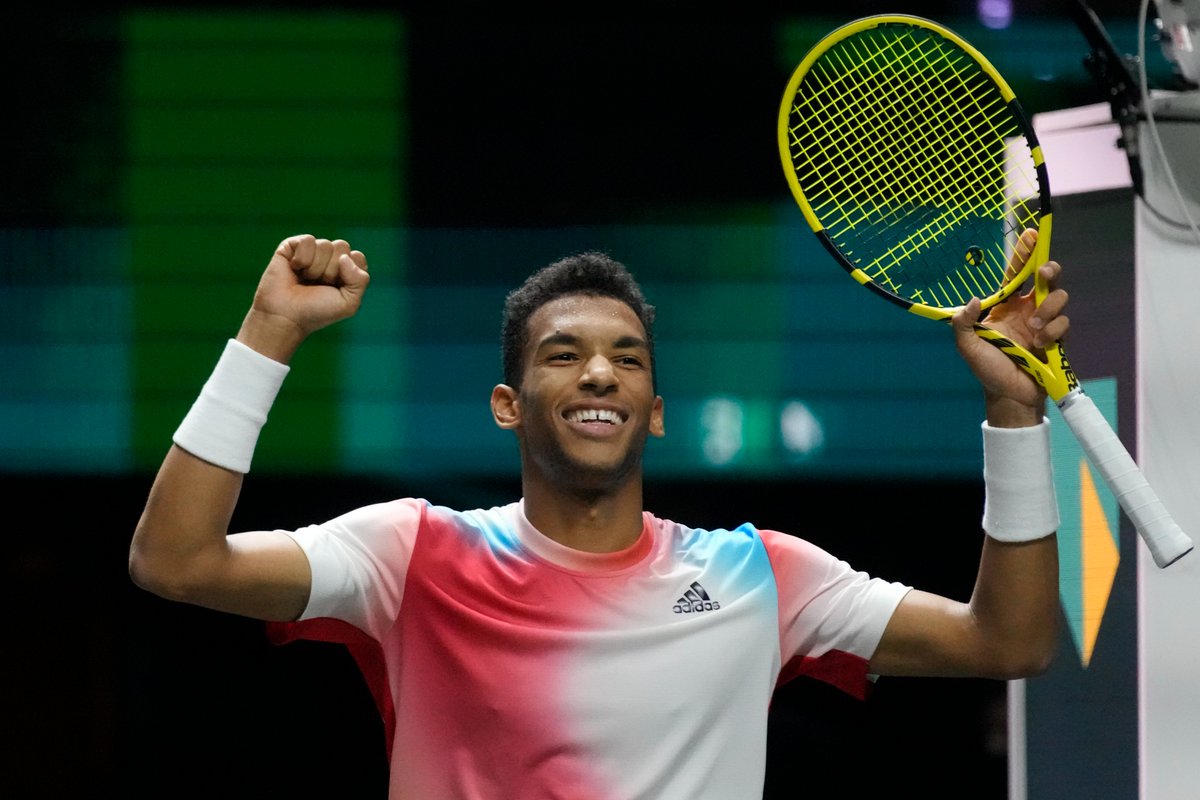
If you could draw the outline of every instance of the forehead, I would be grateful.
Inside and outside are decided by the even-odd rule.
[[[644,327],[632,308],[622,301],[611,297],[574,294],[556,298],[539,307],[528,319],[529,344],[536,348],[544,338],[559,333],[567,333],[583,338],[594,336],[613,339],[632,336],[642,339],[646,338]]]

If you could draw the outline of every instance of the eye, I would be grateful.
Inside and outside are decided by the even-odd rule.
[[[622,366],[638,368],[643,367],[643,362],[639,357],[632,355],[623,355],[615,358],[614,362]]]
[[[576,360],[576,354],[569,352],[552,353],[546,360],[553,362],[555,361],[568,362]]]

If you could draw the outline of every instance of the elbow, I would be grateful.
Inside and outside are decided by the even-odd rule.
[[[157,553],[151,548],[139,545],[137,535],[130,550],[127,568],[129,577],[135,586],[167,600],[183,602],[191,602],[190,598],[194,595],[193,582],[189,577],[189,570],[184,562],[161,553]]]
[[[128,565],[128,573],[132,582],[139,588],[166,599],[179,599],[183,589],[176,582],[171,581],[171,571],[156,563],[154,559],[141,552],[136,547],[131,549]]]
[[[1047,672],[1053,664],[1055,654],[1053,649],[1048,648],[1044,650],[1027,653],[1018,658],[1013,658],[1005,668],[1003,678],[1011,680],[1037,677]]]
[[[1053,664],[1057,653],[1057,637],[1055,629],[1035,638],[1010,643],[1005,649],[1005,655],[998,659],[999,668],[997,677],[1010,680],[1038,677],[1048,671]]]

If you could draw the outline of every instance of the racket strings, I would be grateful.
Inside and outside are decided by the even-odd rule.
[[[973,295],[985,298],[1002,286],[1016,236],[1027,227],[1036,227],[1038,189],[1032,159],[1028,165],[1012,163],[1007,140],[1024,134],[998,87],[967,53],[936,36],[869,35],[869,31],[842,41],[823,54],[800,84],[791,104],[789,128],[793,169],[809,204],[841,251],[889,291],[929,305],[958,305]]]
[[[888,126],[885,130],[893,134],[898,128],[888,115],[899,118],[908,131],[916,129],[917,122],[913,117],[914,108],[921,103],[939,111],[951,131],[962,134],[973,118],[957,114],[958,109],[938,108],[937,99],[945,80],[936,85],[927,80],[923,86],[914,81],[897,80],[894,73],[883,82],[879,82],[879,71],[857,80],[868,87],[866,92],[858,92],[856,99],[866,101],[866,105],[876,112],[874,119]],[[866,163],[859,168],[859,175],[871,174],[865,169],[882,170],[875,173],[885,179],[898,171],[906,178],[911,176],[912,168],[930,160],[933,137],[914,138],[910,135],[899,142],[886,136],[875,138],[876,147],[866,146],[857,151],[843,146],[841,155],[862,155]],[[945,175],[949,178],[954,178],[954,170],[970,175],[970,169],[964,164],[963,151],[941,158],[955,169]],[[903,93],[906,88],[910,95],[924,88],[921,97],[915,99]],[[835,106],[819,108],[817,114],[828,114]],[[862,106],[863,102],[843,106],[847,111]],[[835,121],[844,125],[851,119],[844,115]],[[880,108],[890,95],[892,99],[886,108]],[[895,95],[888,91],[900,86],[900,93]],[[858,141],[871,142],[870,138],[858,137]],[[971,183],[955,184],[969,187],[977,184]],[[828,81],[831,87],[836,87],[836,82]],[[920,187],[924,185],[918,182],[912,185]],[[867,184],[871,190],[879,187]],[[868,119],[859,114],[860,121]],[[872,133],[880,134],[877,127]],[[858,60],[865,63],[861,55]],[[891,183],[898,183],[894,178]]]
[[[1003,138],[997,135],[993,122],[999,100],[993,93],[981,105],[980,92],[986,87],[982,76],[965,71],[973,62],[938,48],[932,55],[921,52],[928,68],[917,74],[926,80],[907,80],[912,89],[911,96],[898,96],[893,103],[905,112],[900,121],[911,129],[920,124],[913,109],[928,110],[944,132],[940,137],[921,137],[925,145],[899,180],[909,181],[917,169],[923,174],[932,167],[933,181],[917,182],[925,187],[925,201],[952,200],[940,204],[943,210],[925,225],[916,229],[911,236],[893,245],[873,265],[878,276],[885,277],[891,264],[908,264],[912,257],[950,235],[962,225],[979,216],[991,213],[1004,196],[994,182],[978,180],[974,177],[994,170],[997,140],[1003,146]],[[982,260],[977,269],[960,269],[954,274],[968,294],[991,294],[984,286],[997,285],[1003,277],[1003,268]],[[945,303],[966,302],[961,292],[949,292],[956,284],[941,282],[932,287]],[[910,76],[893,71],[888,80],[893,84]],[[953,97],[964,97],[967,102],[960,105],[952,104]],[[913,56],[917,46],[913,44],[904,57]]]
[[[921,105],[933,107],[958,136],[980,137],[972,128],[980,114],[974,112],[971,117],[947,113],[937,90],[948,81],[899,82],[893,69],[889,75],[881,72],[863,77],[862,82],[869,86],[869,107],[874,113],[871,121],[880,123],[865,140],[874,140],[877,145],[860,149],[860,174],[874,177],[860,182],[858,194],[897,196],[904,190],[914,194],[909,200],[914,207],[930,207],[947,194],[948,187],[962,185],[966,190],[979,185],[967,179],[979,169],[970,163],[980,148],[960,148],[955,152],[936,154],[932,150],[937,141],[928,136],[912,141],[902,136],[917,124],[912,110]],[[964,193],[957,206],[942,211],[925,227],[917,231],[918,248],[941,237],[981,204],[991,204],[991,193],[980,192],[977,198]],[[941,177],[937,185],[911,180],[911,176],[935,158],[949,166],[935,174]],[[915,245],[910,241],[897,244],[878,261],[886,264],[908,255]],[[892,208],[885,207],[883,224],[894,225],[901,213],[898,203]],[[876,278],[894,291],[901,287],[892,284],[885,267],[877,270]],[[900,94],[894,96],[883,90],[897,84],[903,87]],[[852,218],[846,221],[852,228],[860,221]]]
[[[871,100],[877,114],[876,119],[884,124],[876,129],[886,133],[878,150],[887,158],[867,158],[865,166],[878,170],[877,174],[895,190],[900,186],[897,175],[907,178],[926,161],[931,159],[934,140],[930,137],[912,141],[908,138],[903,138],[905,130],[911,130],[920,123],[915,118],[915,109],[919,103],[936,107],[936,95],[929,90],[930,80],[923,85],[915,81],[905,83],[898,80],[892,64],[884,63],[883,68],[892,70],[890,75],[878,70],[875,74],[865,76],[863,83],[868,87],[866,99]],[[924,196],[918,196],[918,200],[927,200],[933,195],[923,183],[912,183]],[[902,90],[894,95],[889,90],[899,86]],[[955,168],[965,169],[964,165],[954,164]],[[903,154],[901,159],[892,158],[897,154]],[[961,128],[962,120],[955,124]],[[864,155],[874,155],[869,150]],[[920,91],[922,96],[914,97]]]
[[[892,124],[883,129],[875,128],[877,146],[844,151],[862,156],[863,163],[854,168],[859,175],[875,176],[874,180],[862,181],[859,188],[870,194],[898,197],[906,191],[911,194],[914,186],[918,193],[910,199],[920,204],[947,196],[951,187],[960,187],[960,204],[977,205],[964,190],[979,186],[978,182],[964,180],[981,168],[971,162],[981,150],[977,144],[939,155],[932,152],[934,143],[940,143],[932,137],[895,139],[894,133],[899,126]],[[891,75],[884,75],[884,82],[879,81],[880,71],[868,76],[861,82],[868,87],[865,95],[877,112],[874,119],[888,121],[890,114],[898,119],[902,130],[914,130],[918,124],[913,110],[920,105],[932,109],[950,131],[961,136],[970,132],[971,119],[940,102],[941,90],[947,83],[944,77],[923,83],[897,80],[894,68]],[[936,160],[944,167],[933,174],[941,178],[939,185],[911,180],[915,170],[924,168],[926,163]],[[910,94],[920,93],[919,97],[891,95],[883,90],[897,85],[907,88]],[[986,203],[990,195],[980,194],[979,200]],[[877,107],[886,103],[889,107],[881,110]]]

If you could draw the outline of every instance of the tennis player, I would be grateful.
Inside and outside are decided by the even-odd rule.
[[[227,530],[261,430],[299,345],[318,330],[356,314],[369,283],[367,259],[346,242],[301,235],[282,240],[265,269],[249,310],[175,434],[132,539],[129,567],[135,583],[162,597],[267,621],[278,642],[306,638],[345,643],[356,657],[386,723],[391,798],[567,798],[571,800],[741,798],[762,796],[768,705],[778,684],[807,674],[862,698],[876,675],[922,675],[1012,678],[1040,673],[1053,657],[1058,616],[1057,509],[1051,476],[1044,394],[1029,376],[971,330],[979,305],[973,300],[954,320],[954,342],[984,389],[984,542],[974,593],[965,603],[863,573],[798,536],[747,524],[712,531],[657,516],[643,507],[643,451],[649,437],[665,435],[665,409],[655,385],[654,310],[625,266],[598,252],[581,253],[540,269],[506,298],[502,328],[503,380],[489,398],[495,424],[514,433],[521,463],[521,495],[505,506],[460,510],[410,496],[355,509],[297,530]],[[991,311],[987,323],[1034,349],[1068,331],[1056,262],[1041,268],[1053,291],[1039,307],[1025,294]]]

